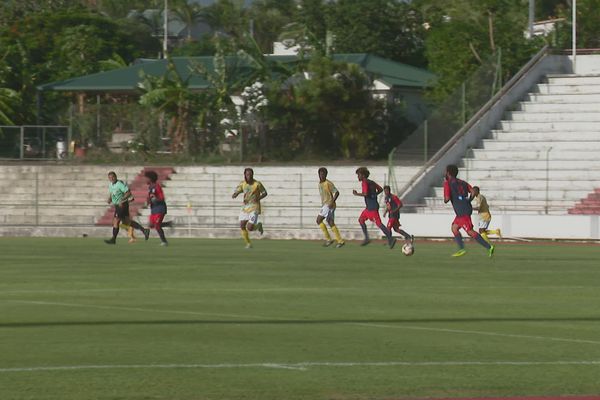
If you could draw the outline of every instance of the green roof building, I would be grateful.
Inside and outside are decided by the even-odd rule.
[[[372,80],[374,93],[379,96],[403,102],[407,109],[407,117],[411,122],[420,123],[425,117],[427,109],[423,96],[423,91],[435,84],[435,75],[429,71],[372,55],[359,53],[361,54],[335,54],[332,59],[359,65]],[[149,60],[145,59],[127,67],[50,83],[38,86],[39,92],[50,91],[84,93],[91,95],[111,94],[116,95],[135,95],[139,93],[138,84],[143,80],[142,75],[163,76],[167,70],[167,60]],[[200,57],[173,57],[172,60],[177,71],[183,80],[187,80],[191,90],[203,90],[211,84],[197,71],[198,66],[209,72],[214,70],[214,59],[211,55]],[[251,74],[252,67],[239,58],[232,55],[226,59],[227,64],[234,65],[237,74]],[[295,55],[267,55],[267,60],[289,66],[299,61],[299,57]]]

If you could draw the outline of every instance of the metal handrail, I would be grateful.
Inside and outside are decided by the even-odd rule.
[[[421,168],[403,187],[398,193],[401,198],[405,196],[409,189],[426,173],[429,168],[438,162],[440,158],[464,136],[494,105],[513,87],[524,78],[527,73],[544,58],[549,54],[549,47],[547,44],[519,70],[492,98],[478,111],[468,120],[466,124],[455,133],[434,155],[429,161],[424,164]]]

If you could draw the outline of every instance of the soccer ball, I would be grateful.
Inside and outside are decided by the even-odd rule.
[[[413,245],[409,243],[405,243],[402,247],[402,253],[406,256],[412,256],[414,253],[414,247]]]

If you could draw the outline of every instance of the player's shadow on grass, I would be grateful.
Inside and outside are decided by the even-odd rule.
[[[499,322],[600,322],[600,316],[590,316],[586,317],[491,317],[420,319],[334,319],[297,320],[295,319],[283,320],[202,320],[198,319],[192,320],[138,320],[76,321],[50,321],[28,322],[0,322],[0,329],[5,328],[65,327],[74,326],[113,326],[136,325],[258,325],[322,325],[399,324],[460,323]]]

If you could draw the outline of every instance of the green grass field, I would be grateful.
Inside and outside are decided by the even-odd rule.
[[[375,399],[590,394],[600,394],[600,246],[500,244],[492,261],[477,244],[467,243],[468,255],[457,260],[448,256],[455,249],[452,243],[418,243],[414,257],[404,257],[398,248],[391,251],[377,242],[363,249],[353,242],[341,249],[319,247],[319,243],[300,241],[255,241],[255,249],[245,251],[241,240],[210,240],[172,239],[170,248],[160,248],[156,239],[128,246],[125,239],[110,248],[98,239],[1,239],[0,244],[0,399],[170,399]]]

